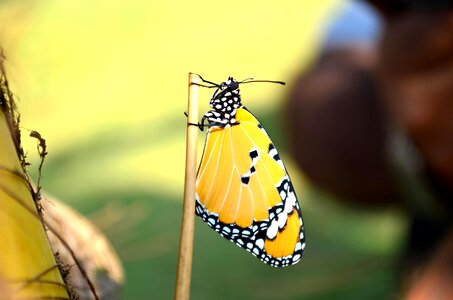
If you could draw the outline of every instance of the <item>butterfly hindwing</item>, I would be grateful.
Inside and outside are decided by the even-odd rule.
[[[197,176],[196,214],[212,228],[224,237],[250,252],[266,263],[278,267],[294,264],[300,260],[305,246],[302,217],[297,199],[289,177],[276,149],[268,135],[257,119],[244,107],[236,108],[235,119],[235,124],[228,124],[224,126],[211,126],[208,131],[204,150]]]

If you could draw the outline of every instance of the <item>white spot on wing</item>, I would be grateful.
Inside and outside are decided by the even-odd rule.
[[[295,194],[292,192],[291,191],[288,195],[287,199],[286,197],[285,207],[284,211],[288,214],[292,211],[296,201]]]
[[[269,156],[273,157],[279,153],[277,152],[276,148],[274,148],[269,151]]]
[[[278,230],[278,225],[277,221],[274,220],[269,227],[266,232],[266,237],[267,235],[268,239],[274,239],[276,237]]]
[[[288,216],[285,212],[281,212],[283,213],[279,214],[278,221],[278,226],[280,229],[284,227],[286,223],[287,219],[287,215]]]
[[[263,249],[264,247],[264,240],[262,239],[260,239],[255,242],[257,243],[255,243],[258,248]]]
[[[299,242],[296,244],[295,251],[297,251],[301,250],[301,243]]]
[[[280,193],[280,195],[281,199],[285,199],[286,197],[286,193],[283,189]]]

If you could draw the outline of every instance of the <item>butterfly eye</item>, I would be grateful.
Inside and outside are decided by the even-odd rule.
[[[231,90],[235,90],[239,88],[239,83],[236,81],[232,81],[229,86],[230,91]]]

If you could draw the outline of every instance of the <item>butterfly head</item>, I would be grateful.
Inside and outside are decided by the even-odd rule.
[[[230,76],[227,80],[218,85],[218,86],[212,97],[210,102],[210,106],[216,111],[220,113],[231,113],[238,108],[242,106],[240,97],[239,84],[236,80],[231,77]]]

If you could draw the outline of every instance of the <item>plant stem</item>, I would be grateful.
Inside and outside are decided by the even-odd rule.
[[[176,283],[175,296],[174,300],[188,300],[190,297],[190,288],[194,229],[195,205],[196,183],[197,142],[198,126],[189,126],[189,124],[187,126],[186,155],[186,163],[185,176],[184,197],[182,223],[180,242]],[[198,105],[197,101],[198,95],[198,86],[193,84],[199,82],[197,75],[189,73],[188,102],[188,112],[187,122],[195,125],[198,121]]]

